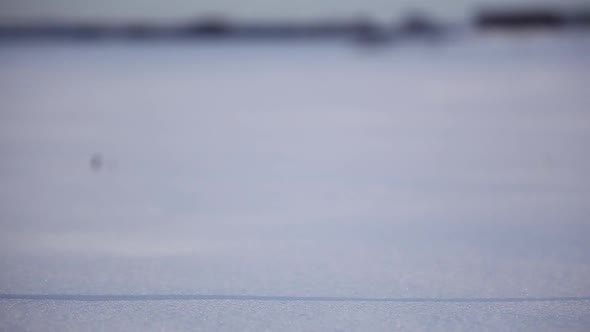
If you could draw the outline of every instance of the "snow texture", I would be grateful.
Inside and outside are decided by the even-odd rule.
[[[572,33],[510,37],[480,34],[437,45],[412,45],[365,49],[347,44],[135,43],[4,43],[0,57],[0,330],[436,330],[590,330],[590,157],[588,146],[590,139],[590,38]],[[100,301],[86,301],[95,295],[107,296]]]

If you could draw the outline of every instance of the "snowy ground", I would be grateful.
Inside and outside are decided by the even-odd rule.
[[[116,44],[5,43],[0,54],[0,330],[142,330],[146,329],[261,330],[481,330],[590,330],[590,159],[588,144],[590,137],[590,38],[573,34],[518,36],[473,36],[440,45],[412,45],[379,49],[363,49],[343,44]],[[106,301],[84,302],[68,296],[107,295]],[[108,295],[143,296],[130,301],[109,301]],[[195,298],[158,300],[154,295],[187,295]],[[20,300],[18,295],[36,295],[36,299]],[[91,159],[101,159],[93,170]],[[244,300],[243,295],[264,297]]]

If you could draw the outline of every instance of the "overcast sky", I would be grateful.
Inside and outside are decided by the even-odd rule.
[[[0,22],[16,22],[53,19],[58,20],[82,20],[105,21],[147,20],[174,21],[212,14],[244,19],[311,19],[321,17],[340,17],[364,15],[386,20],[398,17],[409,11],[421,10],[443,18],[460,18],[471,13],[475,9],[482,5],[524,4],[537,4],[542,3],[557,6],[569,6],[587,4],[589,0],[397,0],[302,0],[291,1],[283,0],[113,0],[0,0]]]

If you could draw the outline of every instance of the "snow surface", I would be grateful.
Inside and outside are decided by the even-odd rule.
[[[436,45],[417,44],[370,49],[344,44],[243,44],[3,43],[0,54],[0,330],[395,330],[590,330],[590,158],[588,147],[590,140],[590,38],[571,34],[517,36],[479,35]],[[48,295],[143,295],[132,301],[90,301],[44,298]],[[229,296],[225,299],[154,300],[153,295]],[[346,298],[342,301],[310,301],[313,297]],[[19,300],[17,294],[38,295],[38,299]],[[245,295],[260,296],[265,299],[240,299]]]

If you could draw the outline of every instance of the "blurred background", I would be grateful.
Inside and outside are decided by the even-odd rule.
[[[488,1],[466,0],[432,1],[232,1],[148,1],[0,0],[0,330],[160,330],[164,329],[251,330],[459,330],[463,329],[586,330],[590,327],[590,157],[587,150],[590,139],[590,12],[586,1]],[[85,302],[102,295],[100,302]]]
[[[222,15],[237,19],[268,20],[277,20],[346,17],[353,15],[363,14],[386,21],[400,17],[409,11],[419,10],[434,15],[446,18],[463,19],[469,18],[473,11],[486,6],[513,7],[550,7],[560,10],[574,10],[588,3],[584,0],[450,0],[445,1],[421,0],[386,1],[382,0],[347,0],[343,1],[331,0],[313,1],[309,0],[295,1],[262,0],[254,1],[220,0],[173,0],[165,2],[154,0],[127,0],[123,1],[107,0],[99,2],[87,3],[74,0],[1,0],[2,12],[1,17],[3,21],[14,21],[44,19],[60,19],[114,21],[142,20],[175,22],[184,19],[192,19],[196,15]]]

